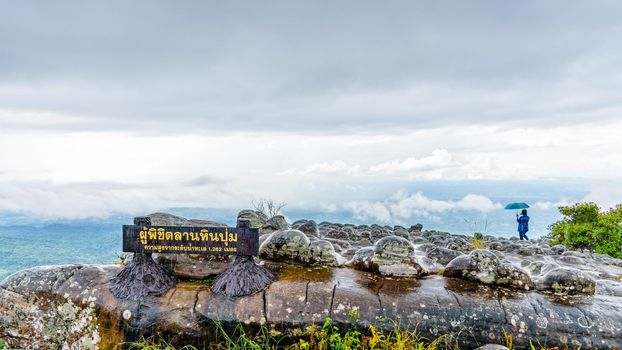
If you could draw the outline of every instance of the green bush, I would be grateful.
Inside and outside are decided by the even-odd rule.
[[[559,207],[559,211],[565,218],[549,226],[550,231],[551,229],[550,237],[554,240],[554,244],[562,244],[573,249],[587,249],[602,254],[607,254],[614,257],[622,258],[622,226],[620,225],[622,221],[622,204],[606,212],[601,212],[600,208],[594,203],[588,202],[586,203],[579,203],[572,206],[565,206]]]

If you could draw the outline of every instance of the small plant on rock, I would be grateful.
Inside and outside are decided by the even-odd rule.
[[[273,217],[281,214],[281,209],[287,205],[284,202],[278,203],[271,199],[262,198],[256,202],[253,200],[252,204],[256,211],[258,211],[264,214],[269,218],[273,218]]]
[[[348,319],[352,322],[354,322],[358,321],[360,317],[360,313],[359,312],[358,307],[355,307],[350,310],[347,315]]]
[[[474,247],[476,249],[485,249],[489,246],[487,246],[483,233],[475,232],[471,238],[471,243]]]
[[[129,350],[197,350],[197,348],[191,345],[187,345],[181,348],[177,348],[172,345],[159,336],[152,336],[147,338],[143,338],[139,341],[128,343],[120,344],[114,349],[116,350],[125,348]]]

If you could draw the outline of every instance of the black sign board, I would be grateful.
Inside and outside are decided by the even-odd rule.
[[[197,227],[175,226],[155,226],[140,224],[136,225],[123,225],[123,252],[148,253],[197,254],[215,255],[240,255],[253,256],[258,254],[258,229],[239,225],[235,228],[227,227]]]

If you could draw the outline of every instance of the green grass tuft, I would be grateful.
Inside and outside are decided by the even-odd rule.
[[[213,285],[214,282],[216,277],[215,276],[211,276],[204,279],[183,279],[180,281],[185,282],[198,284]]]
[[[262,327],[256,335],[247,334],[242,324],[238,323],[229,333],[220,322],[215,323],[217,333],[217,341],[202,350],[219,350],[342,350],[460,350],[459,344],[449,335],[444,335],[432,340],[417,335],[415,331],[403,330],[397,324],[392,331],[384,332],[372,325],[369,326],[366,333],[356,329],[343,332],[333,323],[332,319],[327,317],[322,325],[311,325],[289,336],[280,335],[277,331]],[[150,337],[136,342],[120,344],[114,349],[143,350],[199,350],[193,346],[175,347],[160,337]],[[570,350],[567,346],[562,348],[554,347],[548,347],[539,343],[535,345],[531,341],[529,350]],[[502,328],[502,336],[508,349],[514,350],[513,335]],[[2,344],[0,340],[0,349],[3,349]]]

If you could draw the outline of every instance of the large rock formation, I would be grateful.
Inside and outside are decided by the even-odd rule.
[[[530,343],[572,348],[597,349],[622,348],[622,260],[588,252],[575,252],[558,245],[550,246],[547,240],[520,241],[490,236],[480,237],[489,248],[475,250],[469,237],[434,231],[425,231],[418,224],[407,230],[402,226],[349,225],[301,220],[289,225],[282,217],[271,221],[256,211],[242,211],[238,216],[250,219],[253,226],[271,233],[261,236],[260,259],[278,273],[277,281],[261,292],[247,297],[229,298],[214,293],[209,284],[187,282],[183,278],[203,278],[219,273],[230,262],[191,255],[169,255],[157,257],[157,261],[171,266],[182,280],[176,287],[161,297],[150,295],[138,301],[117,300],[109,291],[109,281],[121,268],[117,266],[69,265],[33,268],[15,273],[0,283],[0,338],[14,348],[41,349],[109,349],[119,343],[160,333],[176,345],[193,344],[200,348],[216,339],[214,322],[220,322],[227,330],[239,322],[251,333],[263,326],[284,335],[300,331],[302,326],[321,323],[329,316],[343,329],[356,328],[363,331],[371,324],[390,332],[397,322],[402,328],[416,329],[420,337],[434,338],[447,334],[455,338],[464,349],[472,349],[491,343],[504,344],[503,330],[511,334],[517,349],[528,348]],[[159,225],[215,225],[219,223],[185,219],[162,213],[151,214],[152,221]],[[350,260],[345,268],[343,255]]]
[[[278,280],[264,291],[248,297],[230,298],[213,293],[208,285],[183,282],[163,297],[147,297],[139,301],[124,301],[113,298],[108,289],[108,280],[121,269],[116,266],[70,265],[29,269],[12,275],[0,284],[0,336],[13,347],[31,349],[109,349],[117,343],[155,334],[166,335],[173,344],[194,344],[200,347],[215,339],[214,321],[221,321],[226,327],[240,321],[250,332],[262,326],[286,334],[301,326],[321,323],[329,316],[342,327],[358,327],[362,330],[371,323],[384,330],[392,330],[396,321],[403,327],[416,327],[419,335],[432,338],[445,334],[452,334],[466,350],[490,343],[503,343],[503,329],[512,334],[518,348],[526,347],[530,341],[552,346],[567,344],[572,347],[581,344],[583,348],[622,348],[622,298],[602,295],[565,297],[500,288],[474,282],[435,275],[417,279],[387,279],[375,274],[344,268],[311,268],[299,266],[272,265],[279,273]]]

